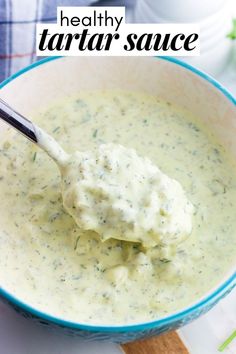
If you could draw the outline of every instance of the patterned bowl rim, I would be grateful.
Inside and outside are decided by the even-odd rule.
[[[216,289],[203,297],[192,305],[170,315],[154,320],[142,323],[122,325],[101,325],[81,323],[76,322],[63,319],[38,310],[35,308],[20,300],[7,291],[0,287],[0,295],[13,305],[14,305],[27,312],[44,320],[60,326],[80,330],[84,330],[92,332],[114,332],[118,333],[121,332],[140,331],[157,328],[164,325],[170,325],[185,318],[192,318],[196,311],[200,311],[208,305],[214,304],[218,300],[221,298],[236,285],[236,271],[233,271],[233,273],[226,281],[221,283]],[[217,81],[207,74],[188,64],[178,59],[164,56],[162,57],[156,57],[156,58],[167,61],[186,69],[205,80],[218,90],[230,101],[236,106],[236,100],[232,94]],[[64,58],[60,56],[53,56],[39,60],[17,72],[5,80],[0,85],[0,90],[16,78],[33,69],[54,60]]]

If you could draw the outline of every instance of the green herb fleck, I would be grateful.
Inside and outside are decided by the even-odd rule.
[[[97,137],[98,129],[95,129],[93,133],[93,138],[96,138]]]
[[[57,132],[60,128],[58,125],[53,131],[53,133]]]
[[[81,236],[78,236],[75,243],[74,250],[78,249],[77,248],[80,237]]]
[[[55,213],[49,216],[49,219],[48,219],[50,223],[54,222],[55,220],[59,218],[61,214],[58,212]]]
[[[227,37],[233,40],[235,40],[236,38],[236,19],[233,19],[233,27],[230,33],[227,34]]]
[[[33,155],[33,159],[32,157],[33,163],[36,159],[37,153],[36,151]]]
[[[196,132],[199,132],[200,130],[195,124],[191,122],[191,123],[188,124],[188,126]]]
[[[236,337],[236,330],[220,345],[220,348],[219,346],[218,351],[223,352],[228,346]]]
[[[168,263],[172,261],[165,258],[162,259],[160,259],[160,262],[164,263]]]

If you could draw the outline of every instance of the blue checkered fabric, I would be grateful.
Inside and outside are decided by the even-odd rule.
[[[57,6],[86,6],[95,3],[99,5],[124,5],[128,3],[130,5],[131,0],[103,0],[103,3],[92,0],[0,0],[0,82],[20,69],[30,64],[37,59],[35,52],[36,45],[35,40],[36,23],[43,22],[49,22],[51,23],[56,21],[56,16]]]

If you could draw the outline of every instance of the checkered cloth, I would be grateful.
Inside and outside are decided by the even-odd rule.
[[[36,23],[41,22],[56,22],[56,10],[57,6],[89,5],[93,0],[0,0],[0,82],[18,70],[28,65],[37,59],[35,53],[35,49],[36,45],[35,41]]]
[[[57,6],[86,6],[96,2],[96,5],[127,5],[127,1],[130,5],[131,0],[106,0],[102,3],[98,3],[94,0],[0,0],[0,82],[20,69],[30,64],[37,59],[35,53],[36,41],[36,23],[41,22],[47,22],[51,23],[56,21],[56,16]]]

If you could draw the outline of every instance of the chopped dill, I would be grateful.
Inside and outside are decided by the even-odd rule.
[[[37,156],[37,152],[36,151],[33,155],[32,161],[34,162],[35,161]]]
[[[93,138],[96,138],[97,137],[98,129],[95,129],[93,133]]]
[[[58,125],[53,131],[53,133],[56,133],[60,128]]]
[[[75,251],[77,248],[80,237],[81,236],[78,236],[75,243],[74,248]]]

